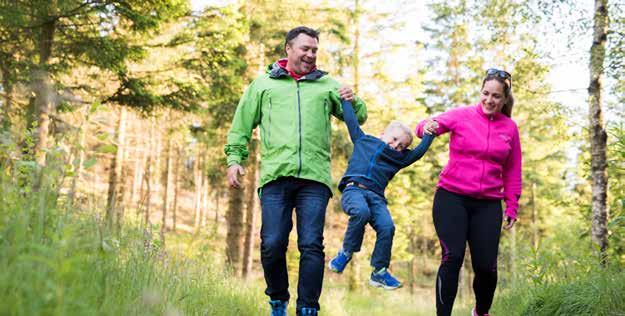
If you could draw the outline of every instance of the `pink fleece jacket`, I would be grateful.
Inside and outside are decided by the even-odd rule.
[[[449,146],[450,150],[448,163],[441,172],[437,187],[456,193],[476,198],[493,199],[503,199],[506,205],[505,215],[517,219],[518,200],[521,194],[522,184],[522,177],[521,173],[522,159],[518,128],[513,120],[500,113],[489,115],[484,113],[481,104],[452,109],[433,118],[440,125],[435,134],[451,132]],[[422,137],[425,120],[417,125],[416,131],[417,137]]]

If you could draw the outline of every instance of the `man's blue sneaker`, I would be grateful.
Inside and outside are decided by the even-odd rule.
[[[318,314],[318,313],[317,309],[313,308],[304,307],[299,311],[298,316],[317,316]]]
[[[381,271],[377,271],[372,272],[369,282],[370,285],[376,287],[381,287],[387,290],[393,290],[402,287],[402,283],[398,281],[395,277],[393,277],[385,267]]]
[[[276,300],[270,300],[269,303],[271,306],[271,316],[287,316],[286,312],[288,303],[288,301]]]
[[[336,256],[328,262],[328,268],[332,271],[338,273],[342,273],[346,266],[348,264],[352,257],[347,255],[343,250],[340,250]]]

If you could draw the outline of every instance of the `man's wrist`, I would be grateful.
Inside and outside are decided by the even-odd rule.
[[[230,167],[233,165],[241,165],[241,159],[238,157],[228,157],[227,160],[227,166]]]

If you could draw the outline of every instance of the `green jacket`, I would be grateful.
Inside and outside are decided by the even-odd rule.
[[[284,70],[276,64],[268,67],[267,73],[255,79],[245,91],[236,110],[225,148],[228,166],[242,163],[248,156],[247,146],[254,128],[260,124],[261,150],[260,175],[260,187],[280,177],[291,176],[320,182],[332,188],[330,159],[331,155],[331,134],[330,115],[342,119],[342,109],[338,93],[339,83],[325,74],[328,74],[317,69],[296,81]],[[367,115],[366,106],[361,100],[356,99],[354,106],[360,124],[365,122]]]

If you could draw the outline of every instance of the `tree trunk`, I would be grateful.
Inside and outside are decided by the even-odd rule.
[[[465,251],[464,261],[460,271],[458,291],[458,295],[461,300],[465,300],[470,296],[472,281],[470,250],[466,246]]]
[[[208,205],[209,201],[208,200],[209,185],[208,176],[205,176],[203,171],[201,175],[202,181],[201,201],[200,214],[200,228],[205,228],[206,226],[206,220],[208,209]],[[204,170],[204,168],[201,169]]]
[[[607,234],[607,220],[608,216],[607,203],[607,185],[608,181],[606,152],[607,134],[603,126],[602,109],[602,84],[604,73],[603,67],[605,56],[608,25],[608,9],[607,0],[595,0],[593,43],[591,47],[589,64],[590,74],[590,81],[588,89],[589,97],[589,106],[591,165],[592,191],[592,240],[599,250],[601,264],[605,266],[607,262],[607,249],[608,245]]]
[[[165,171],[163,179],[163,195],[162,216],[162,220],[161,233],[164,233],[167,229],[167,214],[169,203],[169,192],[170,184],[172,176],[172,155],[173,151],[172,146],[172,137],[168,132],[167,137],[167,143],[166,156]]]
[[[181,158],[182,154],[181,155],[181,150],[177,148],[175,152],[176,152],[176,157],[174,165],[174,193],[172,211],[172,222],[173,220],[172,227],[173,231],[175,232],[177,228],[177,210],[178,206],[179,186],[179,182]]]
[[[226,248],[226,257],[227,263],[232,269],[235,275],[240,275],[242,254],[242,241],[244,224],[243,221],[243,213],[242,209],[243,203],[243,191],[235,188],[229,188],[228,194],[229,196],[229,204],[226,216],[227,225]]]
[[[10,113],[12,107],[13,89],[13,85],[10,79],[10,74],[9,70],[6,65],[2,64],[0,68],[2,79],[2,88],[4,91],[4,101],[2,105],[3,110],[2,111],[2,127],[4,130],[8,130],[11,124]]]
[[[213,225],[213,229],[212,229],[214,234],[217,234],[219,227],[219,223],[220,205],[220,201],[222,193],[221,189],[219,185],[216,185],[214,190],[215,208],[214,220]]]
[[[532,246],[536,251],[538,248],[538,242],[539,238],[538,233],[538,217],[536,205],[536,196],[535,198],[536,190],[536,183],[532,183],[531,185],[530,198],[531,212],[532,230]]]
[[[142,140],[140,144],[138,141],[136,145],[137,151],[137,157],[135,161],[134,173],[132,189],[130,199],[130,203],[135,206],[136,209],[139,209],[139,202],[143,195],[143,184],[144,174],[145,170],[144,167],[149,155],[149,151],[145,147],[149,147],[149,144]],[[138,195],[139,199],[136,199]],[[141,122],[138,123],[141,124]]]
[[[118,195],[124,190],[119,187],[119,183],[123,183],[121,178],[123,163],[124,152],[125,130],[126,110],[123,106],[119,106],[119,116],[117,121],[116,134],[116,138],[115,142],[117,147],[115,156],[111,159],[109,177],[109,182],[107,198],[107,202],[106,221],[109,229],[113,228],[113,223],[115,216],[115,211],[117,208]],[[122,222],[119,218],[118,222]]]
[[[255,230],[256,215],[258,208],[259,202],[256,195],[256,188],[259,171],[257,166],[258,154],[258,144],[257,133],[255,133],[250,142],[249,159],[247,174],[246,195],[246,221],[244,247],[242,275],[246,278],[250,275],[252,267]]]
[[[360,72],[359,71],[359,59],[360,51],[359,47],[360,33],[360,7],[359,0],[354,0],[354,10],[353,15],[354,19],[353,24],[354,22],[354,42],[352,58],[353,58],[354,85],[354,93],[358,93],[359,91]]]
[[[151,225],[150,224],[151,202],[151,168],[152,158],[150,154],[146,160],[146,164],[144,176],[144,180],[146,189],[144,203],[145,211],[144,218],[146,227]]]
[[[72,178],[71,187],[68,196],[69,206],[69,210],[72,211],[74,205],[77,187],[82,178],[83,167],[85,156],[85,148],[86,136],[88,129],[88,125],[90,117],[91,112],[90,107],[86,107],[86,111],[85,118],[79,130],[78,141],[78,145],[76,149],[76,155],[73,168],[74,174]]]
[[[147,152],[147,156],[145,168],[144,179],[146,185],[145,200],[145,219],[144,217],[146,227],[149,227],[151,223],[150,221],[152,188],[151,188],[153,168],[152,167],[152,161],[154,152],[155,142],[155,124],[152,119],[150,122],[150,131],[149,148]]]
[[[56,25],[54,20],[42,24],[40,36],[38,40],[39,60],[38,66],[33,75],[35,91],[35,106],[38,119],[36,143],[34,148],[35,158],[39,165],[45,165],[46,153],[45,151],[48,146],[49,126],[50,120],[49,116],[53,106],[53,90],[49,72],[47,68],[52,52],[52,46],[54,38],[54,34]],[[55,1],[49,4],[50,13],[55,10]]]
[[[516,281],[517,270],[516,266],[517,256],[517,246],[516,229],[516,225],[510,229],[510,240],[511,238],[510,246],[510,250],[509,254],[510,258],[510,264],[508,265],[509,269],[509,274],[511,277],[511,283],[513,288],[514,288]]]
[[[153,186],[152,190],[156,201],[158,197],[158,193],[162,193],[161,181],[162,177],[161,159],[162,145],[162,134],[159,127],[159,120],[155,115],[153,118],[153,122],[155,137],[155,141],[154,152],[152,153],[154,168],[153,166],[152,174],[153,178],[152,179]]]
[[[202,189],[203,191],[202,184],[201,159],[201,145],[202,144],[198,143],[198,149],[194,165],[195,191],[195,197],[194,202],[195,210],[194,215],[195,213],[194,220],[194,234],[199,232],[201,217],[201,205]]]
[[[408,284],[411,296],[415,293],[416,282],[416,261],[418,249],[418,238],[414,228],[411,228],[409,235],[409,250],[412,256],[409,263]]]

